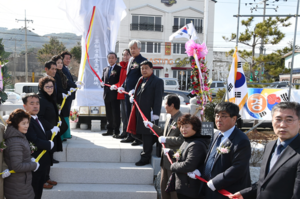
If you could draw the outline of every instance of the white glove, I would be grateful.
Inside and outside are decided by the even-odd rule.
[[[71,94],[71,91],[68,91],[68,96],[72,95]]]
[[[159,119],[160,117],[157,115],[151,115],[151,121],[154,121]]]
[[[110,90],[117,90],[117,86],[116,85],[112,85],[110,88]]]
[[[65,98],[69,97],[68,96],[67,94],[63,93],[62,92],[62,97]]]
[[[132,103],[134,102],[134,96],[131,96],[129,100],[131,104]]]
[[[85,84],[81,81],[76,81],[76,83],[74,84],[79,85],[83,85]]]
[[[41,165],[37,162],[36,161],[37,166],[35,170],[33,171],[36,172],[37,171],[40,166]]]
[[[101,87],[102,87],[106,86],[104,84],[104,82],[100,82]]]
[[[76,85],[78,89],[81,89],[81,85],[79,84]]]
[[[56,136],[60,130],[60,128],[56,126],[55,126],[51,129],[52,135],[55,131],[56,132]]]
[[[71,95],[71,92],[75,92],[77,90],[76,88],[70,88],[70,91],[68,92],[68,95]],[[70,92],[70,93],[69,92]]]
[[[187,174],[190,178],[195,179],[196,179],[195,175],[199,176],[200,178],[201,174],[200,171],[197,169],[192,172],[188,172]]]
[[[8,169],[7,169],[3,171],[2,177],[3,179],[10,176],[11,174]]]
[[[164,136],[160,136],[158,139],[159,142],[162,143],[166,143],[166,137]]]
[[[128,92],[129,96],[133,96],[135,92],[135,90],[133,88],[130,92],[129,90],[129,94]]]
[[[59,121],[58,124],[60,127],[62,123],[62,121]],[[59,113],[60,115],[60,112]]]
[[[126,90],[122,87],[119,87],[118,89],[118,93],[122,94],[124,90],[125,91]]]
[[[164,154],[164,155],[168,155],[167,154],[170,150],[170,148],[163,148]]]
[[[32,157],[31,160],[31,162],[35,162],[36,159]]]
[[[149,128],[150,125],[151,129],[153,127],[153,123],[152,123],[149,121],[143,121],[144,124],[146,128]],[[148,127],[148,125],[149,125],[149,126]]]
[[[54,146],[54,142],[50,140],[49,141],[51,144],[51,150]]]

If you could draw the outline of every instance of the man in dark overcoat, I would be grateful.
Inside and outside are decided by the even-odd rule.
[[[152,63],[148,61],[141,62],[141,69],[142,77],[138,81],[137,85],[136,85],[134,94],[130,97],[130,101],[132,104],[135,99],[137,103],[143,114],[144,114],[148,121],[154,121],[154,123],[158,124],[158,122],[161,110],[164,87],[163,80],[159,78],[153,74],[153,67]],[[150,163],[152,151],[152,147],[155,142],[157,142],[157,137],[152,133],[150,129],[145,127],[142,116],[137,108],[134,104],[132,109],[128,126],[127,131],[131,133],[143,142],[143,150],[141,154],[141,158],[137,163],[136,161],[136,166],[142,166]]]

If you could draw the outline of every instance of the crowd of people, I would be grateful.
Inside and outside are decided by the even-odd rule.
[[[261,164],[260,176],[258,182],[251,184],[249,165],[251,154],[251,144],[246,134],[236,127],[236,123],[239,116],[239,107],[235,104],[228,102],[221,102],[215,107],[214,112],[215,123],[218,130],[211,136],[201,134],[202,123],[198,117],[188,114],[183,114],[180,110],[180,100],[177,95],[171,94],[164,97],[164,105],[167,115],[164,128],[158,125],[164,90],[163,81],[153,73],[153,64],[140,54],[141,42],[134,40],[129,43],[129,49],[125,49],[122,53],[122,61],[118,64],[116,54],[112,52],[108,53],[107,58],[109,65],[103,71],[101,86],[104,88],[103,97],[106,111],[107,131],[102,136],[112,136],[116,139],[122,139],[121,143],[130,143],[134,146],[142,144],[143,148],[140,159],[135,165],[142,166],[149,164],[151,159],[153,144],[157,143],[158,149],[163,143],[164,147],[161,151],[161,173],[160,186],[162,199],[223,199],[228,198],[235,199],[265,199],[300,198],[300,104],[295,102],[280,102],[272,108],[272,122],[274,133],[278,136],[277,140],[269,142],[266,146]],[[40,199],[44,188],[50,188],[58,183],[49,178],[50,166],[54,163],[59,163],[52,157],[54,152],[63,150],[62,143],[65,139],[71,138],[69,126],[69,114],[72,101],[75,97],[75,92],[68,97],[64,106],[60,113],[62,119],[60,128],[57,127],[59,112],[56,105],[61,104],[63,100],[62,93],[67,94],[70,89],[82,86],[75,83],[67,67],[72,57],[71,53],[65,52],[60,55],[54,56],[51,61],[45,63],[45,68],[47,75],[39,80],[39,94],[27,94],[23,99],[25,111],[21,109],[17,109],[10,114],[4,136],[7,146],[4,152],[4,159],[8,167],[2,176],[4,180],[4,193],[7,199]],[[34,159],[44,150],[47,151],[38,162]],[[221,195],[220,190],[225,190],[233,194],[227,196]],[[56,136],[53,141],[49,140],[54,133]],[[199,177],[204,178],[208,182],[199,181]],[[17,173],[10,174],[8,170],[13,170]],[[121,120],[124,126],[120,131]],[[32,150],[32,146],[36,146],[36,150]],[[158,136],[154,135],[152,129]]]
[[[59,112],[59,110],[63,100],[63,93],[67,95],[71,88],[81,87],[80,83],[75,83],[67,67],[70,63],[72,56],[69,52],[65,51],[59,55],[53,56],[51,60],[47,61],[45,65],[46,76],[39,79],[38,90],[38,94],[32,93],[27,94],[22,98],[24,109],[16,109],[10,114],[4,136],[7,147],[4,151],[4,160],[8,167],[2,176],[4,178],[4,194],[7,199],[40,199],[42,196],[43,189],[50,189],[58,183],[50,178],[50,169],[53,163],[60,163],[52,157],[54,153],[63,151],[62,142],[72,137],[70,132],[69,121],[69,117],[72,100],[75,99],[75,92],[72,92],[71,96],[67,98],[65,104]],[[44,149],[45,153],[37,162],[36,159]],[[12,174],[8,171],[13,170],[17,173]],[[52,142],[51,138],[53,133],[55,136]]]

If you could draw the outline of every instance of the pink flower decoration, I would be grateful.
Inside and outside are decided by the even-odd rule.
[[[209,89],[206,85],[204,88],[204,91],[209,91]]]
[[[198,58],[204,58],[208,52],[207,48],[205,43],[199,44],[196,43],[192,40],[188,40],[190,41],[186,42],[185,46],[187,55],[189,56],[193,56],[194,54],[194,49],[196,49],[196,51]]]
[[[193,96],[195,93],[195,91],[193,89],[191,93]]]
[[[176,129],[176,126],[173,125],[171,128],[172,129]]]
[[[174,157],[178,160],[180,158],[180,154],[178,152],[174,154]]]
[[[221,148],[220,152],[221,150],[221,153],[228,153],[228,149],[226,148]]]

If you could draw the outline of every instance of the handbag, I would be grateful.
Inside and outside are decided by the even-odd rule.
[[[169,178],[167,184],[165,191],[165,192],[169,193],[175,191],[175,172],[172,172],[172,173]]]

